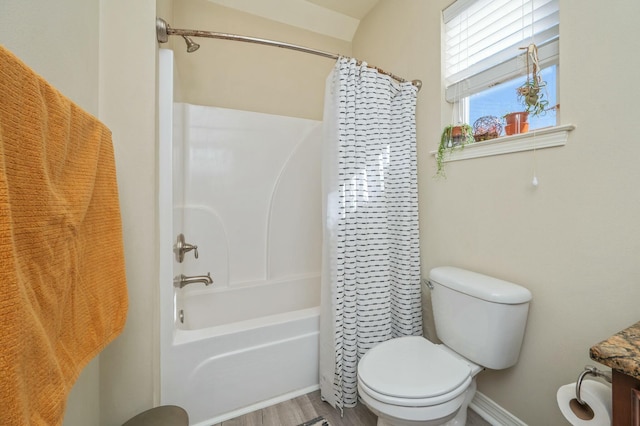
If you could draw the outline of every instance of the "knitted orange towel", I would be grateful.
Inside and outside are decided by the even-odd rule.
[[[71,102],[7,50],[0,45],[0,425],[61,425],[67,396],[83,367],[122,331],[126,320],[127,300],[121,225],[111,132],[96,119]]]

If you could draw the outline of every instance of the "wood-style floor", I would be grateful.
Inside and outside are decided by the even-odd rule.
[[[376,426],[377,418],[367,407],[360,403],[354,408],[344,409],[344,416],[340,418],[340,413],[321,400],[319,390],[281,403],[212,426],[296,426],[322,415],[333,426]],[[467,426],[488,426],[490,425],[472,410],[468,410]]]

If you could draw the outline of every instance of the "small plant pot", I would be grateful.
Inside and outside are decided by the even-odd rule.
[[[505,132],[507,136],[517,134],[523,133],[527,133],[529,129],[528,116],[529,112],[516,112],[505,115],[506,126],[505,124]]]
[[[451,130],[451,138],[452,146],[458,146],[463,143],[466,137],[461,126],[454,126]]]
[[[471,126],[467,124],[462,124],[457,126],[451,125],[446,126],[442,132],[436,157],[437,167],[437,171],[436,175],[444,177],[444,162],[445,154],[450,152],[454,149],[460,149],[467,144],[474,142],[473,134],[473,130]]]

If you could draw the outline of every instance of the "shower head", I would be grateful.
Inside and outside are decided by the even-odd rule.
[[[200,45],[194,42],[190,37],[182,35],[184,36],[181,37],[183,37],[187,45],[187,52],[191,53],[194,52],[200,48]]]

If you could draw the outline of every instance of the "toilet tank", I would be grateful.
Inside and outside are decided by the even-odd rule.
[[[473,362],[490,369],[503,369],[513,366],[518,360],[526,326],[529,304],[532,298],[530,291],[519,285],[455,267],[440,267],[430,270],[430,281],[433,286],[431,293],[433,311],[437,335],[446,346]]]

